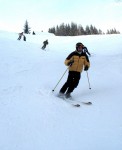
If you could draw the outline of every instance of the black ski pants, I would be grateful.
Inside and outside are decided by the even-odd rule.
[[[18,40],[22,39],[21,38],[21,36],[19,36]]]
[[[69,93],[73,92],[74,89],[78,86],[81,75],[80,72],[73,71],[69,71],[68,77],[67,80],[63,86],[60,90],[61,93],[66,93],[64,92]]]
[[[42,47],[42,49],[45,49],[46,48],[46,44],[45,43]]]

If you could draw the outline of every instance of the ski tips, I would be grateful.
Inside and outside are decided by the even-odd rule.
[[[84,104],[88,105],[92,105],[92,102],[81,102]]]
[[[93,103],[91,102],[86,103],[89,105],[90,105]]]
[[[75,104],[72,106],[79,107],[80,107],[80,104]]]

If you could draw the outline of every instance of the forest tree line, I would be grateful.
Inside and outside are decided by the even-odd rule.
[[[116,28],[108,30],[107,31],[106,33],[102,32],[102,31],[101,29],[97,29],[95,26],[91,25],[89,26],[88,24],[84,29],[82,25],[77,25],[77,24],[72,22],[71,24],[66,24],[62,23],[62,24],[58,26],[58,25],[55,27],[49,28],[48,32],[51,33],[55,34],[57,36],[73,36],[82,35],[86,35],[101,34],[120,34],[120,32],[115,29]]]
[[[49,28],[48,32],[51,33],[52,33],[57,36],[70,36],[85,35],[91,35],[96,34],[94,35],[101,34],[120,34],[120,32],[115,29],[116,28],[107,30],[107,32],[106,33],[102,32],[102,30],[101,29],[97,29],[96,27],[92,25],[88,26],[88,24],[84,29],[82,25],[77,25],[77,24],[72,22],[71,24],[66,24],[62,23],[62,24],[58,26],[58,25],[55,27]],[[28,22],[26,19],[24,26],[24,33],[29,34],[31,33],[31,29],[28,24]],[[34,30],[32,34],[36,34],[34,32]]]

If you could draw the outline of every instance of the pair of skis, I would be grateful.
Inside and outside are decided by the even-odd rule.
[[[71,98],[66,98],[63,96],[56,96],[59,98],[63,100],[71,105],[75,107],[80,107],[82,105],[80,104],[88,105],[92,105],[92,102],[87,101],[89,102],[82,102],[74,100],[73,100],[72,96]]]

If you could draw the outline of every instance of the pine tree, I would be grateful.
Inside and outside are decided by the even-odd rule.
[[[66,31],[66,36],[69,36],[70,34],[70,25],[68,24],[64,27],[66,28],[65,33]]]
[[[74,36],[78,35],[78,31],[77,24],[73,22],[71,24],[71,29],[70,33],[71,35],[69,36]]]
[[[28,24],[28,23],[27,19],[25,22],[24,29],[24,33],[29,34],[30,34],[30,30],[31,32],[30,28],[31,29]]]
[[[81,26],[83,25],[79,25],[78,30],[78,35],[85,35],[85,31],[83,27]]]
[[[85,29],[86,35],[90,35],[91,34],[89,26],[87,25]]]
[[[120,34],[119,30],[118,32],[115,28],[113,29],[107,30],[107,33],[105,34]]]

